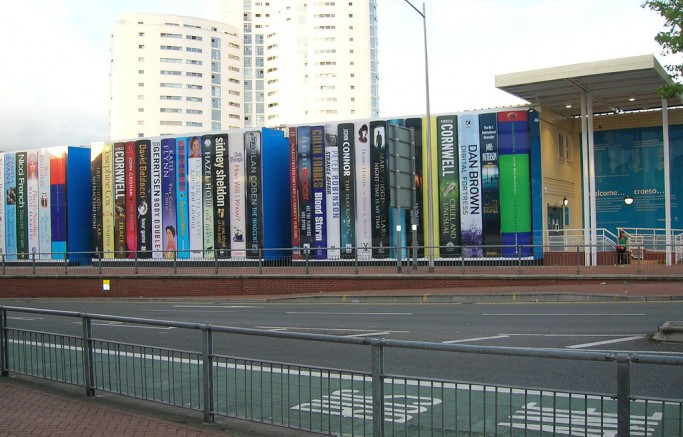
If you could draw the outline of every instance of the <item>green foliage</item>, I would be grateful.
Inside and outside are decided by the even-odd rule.
[[[655,37],[655,41],[663,48],[663,55],[676,54],[683,53],[683,0],[647,0],[642,5],[643,8],[648,8],[658,13],[665,19],[664,30],[659,32]],[[663,97],[669,99],[683,94],[683,84],[680,82],[683,77],[683,65],[668,65],[666,68],[674,82],[673,85],[662,87],[657,90]]]

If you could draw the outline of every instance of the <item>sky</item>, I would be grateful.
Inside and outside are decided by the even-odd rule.
[[[423,0],[426,13],[430,108],[432,115],[521,104],[521,100],[495,88],[495,75],[622,57],[654,54],[663,65],[677,62],[675,58],[663,56],[661,47],[653,40],[656,33],[664,29],[664,21],[657,13],[641,7],[642,0]],[[88,145],[92,142],[106,140],[108,135],[109,40],[118,14],[129,12],[167,13],[220,20],[220,0],[22,0],[3,7],[3,24],[0,28],[3,55],[0,60],[0,150],[5,151],[64,145]],[[377,0],[378,12],[380,117],[423,115],[426,111],[424,40],[423,18],[404,0]],[[413,4],[422,12],[423,2],[412,0]]]

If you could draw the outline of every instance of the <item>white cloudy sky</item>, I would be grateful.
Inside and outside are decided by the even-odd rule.
[[[440,113],[517,104],[519,100],[494,88],[495,75],[575,63],[654,53],[663,65],[675,61],[661,56],[661,49],[654,41],[654,35],[663,28],[663,20],[655,12],[641,8],[642,0],[425,0],[427,15],[431,112]],[[152,12],[194,16],[211,19],[220,19],[220,0],[22,0],[3,5],[3,24],[0,28],[2,51],[0,58],[0,150],[12,150],[61,145],[80,145],[107,139],[109,39],[117,14],[125,12]],[[425,113],[423,19],[403,0],[378,0],[381,117]],[[421,10],[423,1],[412,1]]]

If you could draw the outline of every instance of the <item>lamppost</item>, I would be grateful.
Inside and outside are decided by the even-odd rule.
[[[423,1],[422,12],[417,8],[408,0],[403,0],[407,3],[423,18],[424,40],[425,81],[426,107],[427,141],[426,139],[427,155],[427,222],[429,227],[427,249],[429,264],[429,271],[434,272],[434,237],[433,202],[432,159],[431,136],[431,123],[428,62],[426,13],[425,4]]]

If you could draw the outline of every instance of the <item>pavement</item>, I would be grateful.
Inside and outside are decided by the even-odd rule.
[[[97,391],[96,397],[87,397],[84,388],[15,374],[6,377],[0,377],[0,436],[7,436],[205,436],[256,437],[316,435],[308,433],[217,416],[215,423],[203,423],[203,413]],[[602,301],[652,301],[683,300],[683,281],[624,280],[591,285],[579,283],[566,285],[534,286],[512,284],[501,287],[463,287],[455,289],[397,290],[346,293],[342,292],[310,295],[264,296],[219,296],[203,300],[230,300],[287,302],[293,299],[348,303],[377,302],[410,302],[417,303],[505,301],[509,302]],[[0,304],[19,305],[15,300],[2,300]],[[23,299],[20,306],[29,306],[31,299]]]

